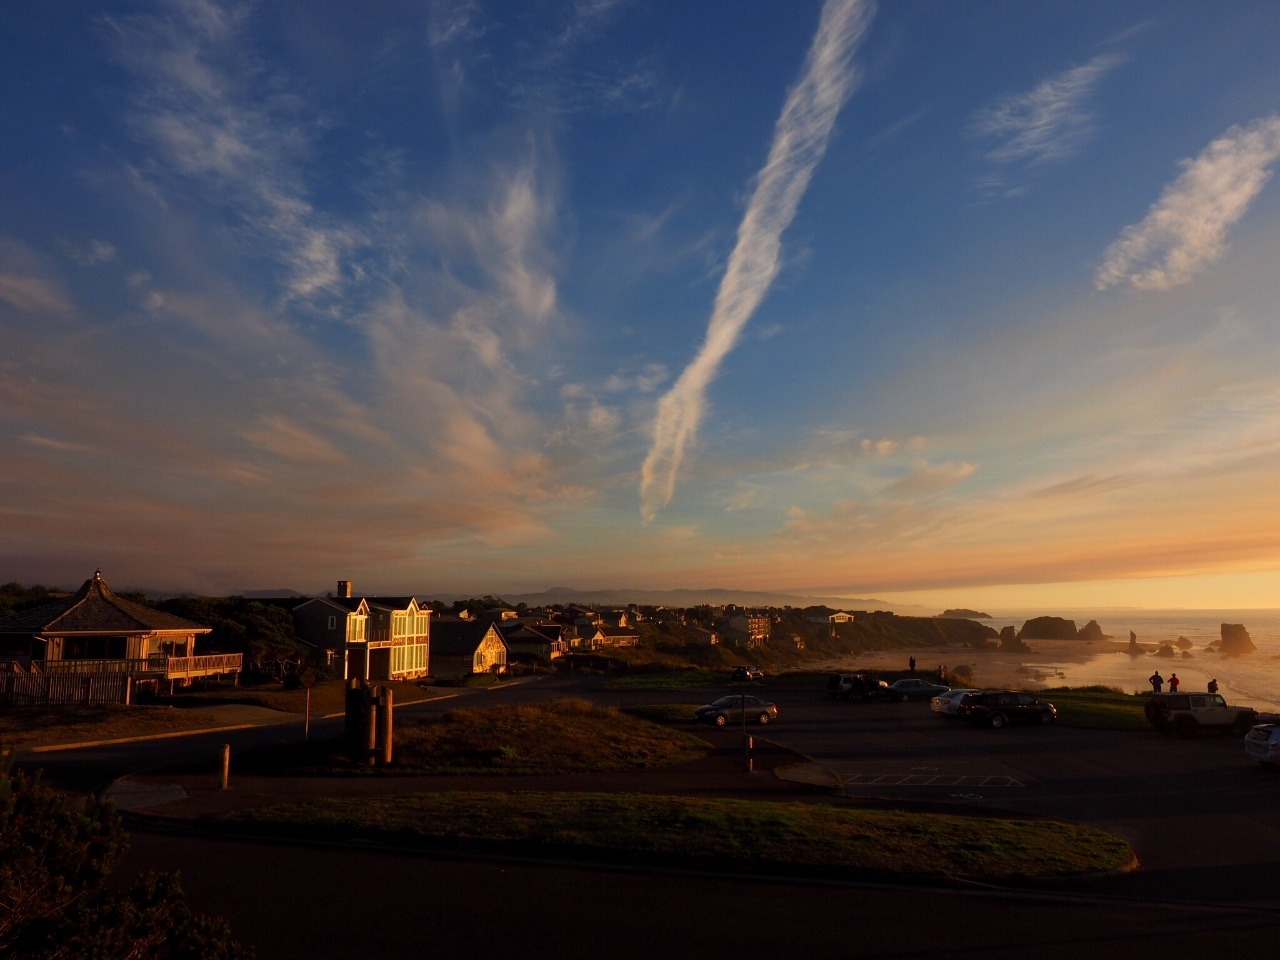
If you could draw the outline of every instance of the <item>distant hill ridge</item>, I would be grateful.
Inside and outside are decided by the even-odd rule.
[[[667,606],[680,608],[706,604],[720,606],[732,604],[743,607],[799,607],[824,606],[838,610],[891,610],[898,612],[920,613],[930,609],[917,605],[894,604],[882,599],[795,595],[746,590],[683,588],[668,590],[632,590],[620,589],[578,590],[567,587],[553,587],[540,593],[502,596],[509,603],[525,603],[532,606],[578,602],[596,606],[617,606],[633,603],[649,606]]]
[[[801,607],[824,606],[837,610],[889,610],[908,615],[930,615],[930,608],[909,604],[896,604],[880,599],[810,596],[718,588],[684,588],[668,590],[634,590],[618,588],[588,590],[558,586],[536,593],[508,593],[486,590],[470,595],[429,590],[410,592],[423,601],[438,600],[447,602],[490,594],[512,605],[523,603],[532,606],[562,605],[575,603],[595,607],[615,607],[633,603],[646,606],[665,606],[683,608],[705,604],[718,606],[733,605],[744,607]],[[238,593],[249,599],[312,596],[292,589],[280,588],[272,590],[245,590]]]

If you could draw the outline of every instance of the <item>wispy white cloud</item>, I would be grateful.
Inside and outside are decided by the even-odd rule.
[[[321,464],[342,463],[346,458],[332,443],[300,424],[280,415],[272,415],[263,418],[255,427],[242,432],[242,437],[257,447],[287,459],[306,463]]]
[[[1003,164],[1019,162],[1038,163],[1063,159],[1074,154],[1093,131],[1094,113],[1089,109],[1088,102],[1102,78],[1125,59],[1117,54],[1101,54],[1086,64],[1072,68],[1045,80],[1028,92],[1007,97],[975,115],[971,126],[976,135],[995,139],[998,143],[985,154],[992,161]]]
[[[861,0],[827,0],[799,83],[792,89],[776,124],[770,153],[738,231],[738,238],[721,283],[703,347],[675,384],[659,401],[653,432],[653,442],[642,468],[640,489],[641,515],[649,521],[670,501],[687,446],[694,439],[703,415],[706,389],[769,288],[780,266],[781,234],[790,223],[826,146],[840,108],[855,84],[852,56],[869,24],[874,6]]]
[[[132,119],[134,128],[158,150],[165,170],[175,171],[201,184],[202,196],[233,211],[288,274],[288,295],[304,301],[343,290],[343,257],[365,241],[359,233],[327,222],[309,199],[303,173],[312,128],[320,119],[295,116],[301,99],[279,93],[278,85],[254,58],[242,30],[254,10],[249,4],[191,0],[170,0],[158,13],[103,18],[115,37],[116,58],[138,79]],[[153,191],[162,168],[133,169]]]
[[[978,469],[976,464],[955,461],[939,464],[921,463],[916,465],[912,473],[891,485],[886,492],[892,496],[908,496],[913,497],[930,496],[954,487],[972,475]]]
[[[1184,283],[1225,254],[1227,230],[1241,219],[1273,173],[1271,168],[1280,157],[1280,116],[1273,115],[1244,126],[1234,126],[1194,158],[1182,160],[1183,173],[1167,187],[1142,221],[1126,228],[1104,254],[1104,260],[1095,277],[1095,286],[1100,290],[1124,284],[1143,290],[1166,290]]]
[[[0,300],[26,313],[38,313],[43,312],[64,313],[70,310],[70,303],[62,292],[51,282],[42,278],[17,274],[0,272]]]

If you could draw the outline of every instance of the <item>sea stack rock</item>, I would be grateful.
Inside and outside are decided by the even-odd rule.
[[[1080,628],[1078,635],[1079,639],[1090,642],[1104,640],[1106,638],[1096,620],[1090,620],[1084,627]]]
[[[1010,625],[1002,628],[1000,632],[1000,646],[1003,651],[1010,652],[1029,652],[1029,648],[1022,641],[1018,636],[1014,627]]]
[[[1243,624],[1231,624],[1223,623],[1220,625],[1221,633],[1220,653],[1223,658],[1242,656],[1256,652],[1256,648]]]
[[[1078,633],[1074,620],[1048,616],[1043,616],[1026,621],[1018,635],[1020,640],[1035,639],[1049,640],[1064,639],[1077,639]]]
[[[1127,652],[1131,657],[1144,655],[1145,651],[1138,643],[1136,633],[1130,630],[1130,637]]]

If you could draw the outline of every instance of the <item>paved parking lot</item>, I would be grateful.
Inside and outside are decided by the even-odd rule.
[[[1142,876],[1126,881],[1131,889],[1147,884],[1191,899],[1280,904],[1280,773],[1247,761],[1239,737],[1207,735],[1191,740],[1161,737],[1153,731],[1093,731],[1060,726],[1019,726],[995,730],[932,714],[927,703],[849,703],[824,699],[820,691],[773,690],[781,720],[763,735],[819,763],[848,798],[930,808],[983,809],[1013,814],[1053,817],[1095,824],[1122,836],[1133,845],[1143,865]]]

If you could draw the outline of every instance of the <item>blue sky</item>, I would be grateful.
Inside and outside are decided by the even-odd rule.
[[[317,591],[351,578],[361,590],[447,596],[571,587],[731,587],[955,605],[1280,606],[1280,269],[1280,56],[1280,5],[1262,2],[717,2],[217,2],[213,0],[21,4],[0,20],[0,77],[10,94],[0,117],[0,579],[75,585],[100,567],[113,584],[215,592],[281,586]]]

